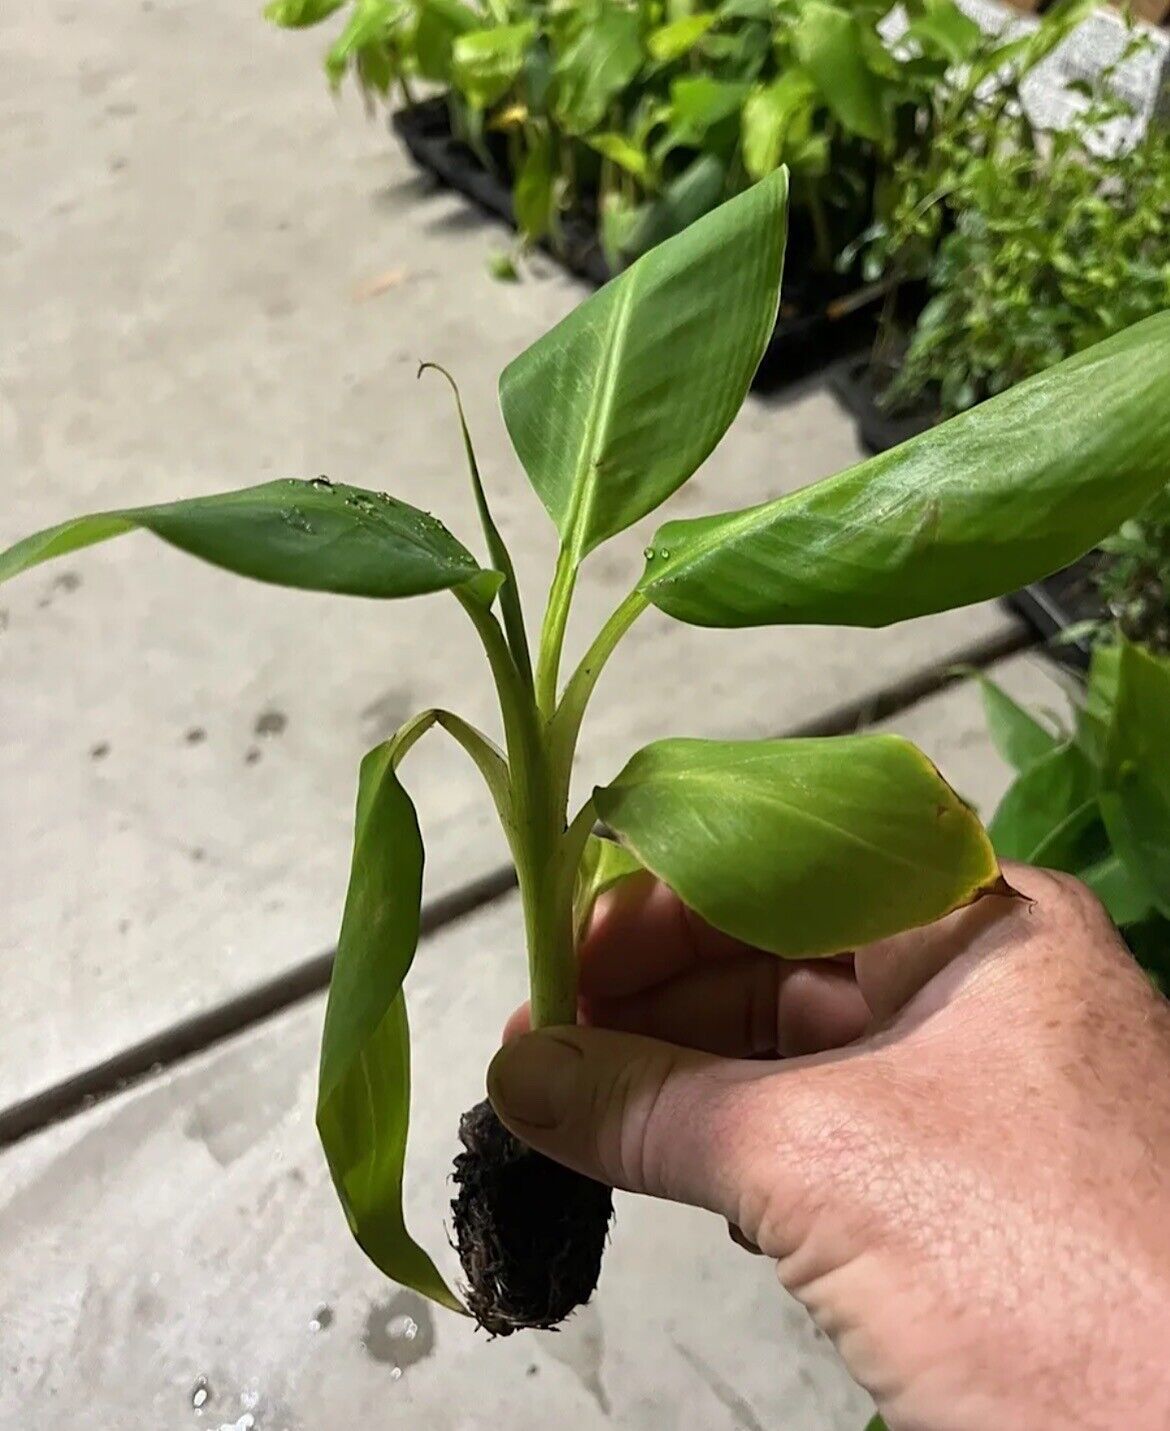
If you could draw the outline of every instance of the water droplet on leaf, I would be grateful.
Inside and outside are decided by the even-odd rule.
[[[292,529],[311,535],[314,530],[313,526],[299,509],[295,508],[281,509],[280,515],[282,520]]]
[[[318,491],[331,492],[334,490],[332,482],[326,476],[322,475],[312,479],[310,485]]]
[[[643,556],[646,561],[650,561],[654,559],[656,554],[654,549],[650,546],[646,546],[643,551]]]

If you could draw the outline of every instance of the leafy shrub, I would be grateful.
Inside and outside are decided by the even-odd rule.
[[[1170,657],[1170,491],[1169,487],[1142,512],[1124,523],[1115,534],[1100,544],[1106,558],[1096,576],[1096,583],[1116,631],[1126,639],[1144,644],[1160,655]],[[1106,639],[1113,634],[1108,625],[1103,629]]]
[[[1026,42],[989,40],[950,0],[910,0],[908,28],[895,45],[884,37],[889,0],[698,0],[589,0],[556,6],[529,0],[485,0],[482,9],[460,0],[351,0],[347,24],[327,55],[326,68],[334,84],[352,71],[368,97],[401,95],[412,103],[417,80],[439,83],[448,93],[454,128],[479,154],[511,177],[517,225],[528,240],[557,239],[560,215],[572,209],[592,217],[612,266],[621,265],[784,163],[791,174],[791,257],[796,268],[830,275],[840,251],[873,223],[891,167],[907,149],[929,151],[943,90],[960,113],[975,102],[979,85],[995,74],[1018,78],[1048,52],[1088,9],[1086,0],[1063,0]],[[278,24],[298,27],[315,23],[340,8],[344,0],[273,0],[265,13]]]
[[[958,412],[1170,305],[1170,134],[1157,125],[1121,153],[1110,146],[1109,128],[1126,110],[1112,90],[1116,64],[1080,92],[1084,108],[1061,130],[1038,134],[1025,117],[1016,86],[1008,83],[988,104],[966,106],[938,118],[928,147],[914,146],[898,160],[890,187],[888,215],[869,232],[868,273],[926,278],[931,294],[912,331],[886,400],[892,408],[929,400],[946,416]]]
[[[988,828],[998,855],[1076,874],[1097,892],[1141,963],[1164,991],[1170,992],[1170,658],[1134,644],[1114,641],[1095,650],[1087,688],[1078,698],[1073,724],[1068,728],[1040,723],[991,681],[982,678],[988,726],[1002,756],[1019,771]]]

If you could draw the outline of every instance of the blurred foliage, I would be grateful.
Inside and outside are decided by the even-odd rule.
[[[1161,655],[1170,656],[1170,492],[1169,488],[1139,515],[1123,524],[1116,534],[1100,545],[1108,560],[1102,563],[1096,575],[1096,584],[1110,618],[1102,630],[1108,638],[1110,622],[1127,639],[1144,644]]]
[[[420,82],[445,88],[455,133],[512,182],[516,220],[526,240],[560,242],[560,217],[571,210],[593,221],[612,267],[620,266],[782,163],[792,171],[790,267],[831,275],[842,251],[886,213],[890,183],[932,152],[935,130],[956,134],[983,105],[979,89],[993,76],[1013,86],[1084,16],[1089,0],[1062,0],[1025,42],[990,39],[949,0],[908,0],[906,31],[894,42],[887,34],[888,0],[480,0],[347,0],[348,20],[325,58],[334,85],[352,72],[368,99],[413,102]],[[281,26],[304,27],[337,11],[337,0],[273,0],[265,13]]]
[[[1095,648],[1087,686],[1077,694],[1072,725],[1037,719],[987,677],[980,677],[989,730],[999,752],[1018,772],[988,827],[999,856],[1073,873],[1096,891],[1142,966],[1164,992],[1170,993],[1170,658],[1121,638]]]
[[[1136,142],[1119,149],[1116,126],[1129,112],[1115,90],[1117,70],[1146,42],[1135,33],[1121,57],[1093,82],[1070,86],[1079,108],[1060,130],[1038,133],[1026,116],[1016,82],[1005,83],[985,104],[953,105],[943,93],[928,144],[913,145],[898,159],[885,193],[885,213],[862,240],[866,275],[926,279],[930,295],[900,355],[900,369],[886,392],[886,405],[894,409],[922,402],[936,404],[942,416],[952,415],[1170,305],[1170,133],[1155,124]]]

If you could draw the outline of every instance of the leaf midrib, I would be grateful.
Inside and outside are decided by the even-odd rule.
[[[586,417],[581,461],[577,464],[572,481],[573,498],[567,514],[568,538],[567,543],[574,558],[579,561],[584,554],[583,547],[598,488],[596,458],[599,436],[608,425],[616,398],[619,360],[633,311],[633,298],[640,274],[636,264],[628,272],[624,282],[619,287],[617,307],[609,328],[610,337],[603,362],[601,379]]]

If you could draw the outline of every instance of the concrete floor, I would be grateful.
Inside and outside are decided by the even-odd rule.
[[[0,14],[0,472],[0,544],[76,511],[318,473],[392,490],[469,533],[461,456],[444,388],[413,380],[417,358],[441,360],[459,375],[486,479],[534,604],[554,549],[547,521],[511,457],[493,397],[498,369],[584,294],[545,263],[520,286],[492,282],[485,261],[505,235],[420,179],[351,95],[335,108],[315,65],[319,38],[282,36],[230,0],[58,0]],[[571,1426],[855,1428],[868,1405],[806,1322],[706,1219],[625,1202],[598,1303],[565,1334],[489,1345],[451,1318],[426,1319],[426,1358],[387,1343],[395,1296],[350,1245],[311,1136],[311,1079],[321,1007],[312,999],[0,1153],[0,1427],[317,1427],[403,1425],[408,1413],[428,1427]],[[333,940],[344,880],[359,755],[414,709],[440,701],[492,724],[478,653],[451,600],[389,606],[250,587],[136,536],[30,574],[0,593],[0,1000],[0,1115],[95,1067],[290,972]],[[1015,638],[1011,621],[987,605],[886,632],[705,633],[647,616],[618,657],[599,694],[578,776],[582,786],[615,770],[638,744],[665,733],[757,735],[836,723],[886,691]],[[508,899],[447,926],[428,943],[411,996],[421,1058],[413,1202],[418,1230],[437,1248],[456,1113],[477,1096],[499,1018],[521,990],[517,913]],[[678,514],[749,503],[855,461],[853,431],[822,384],[749,403],[720,451],[671,506]],[[504,863],[504,851],[472,775],[440,741],[421,746],[408,773],[428,839],[427,901],[458,892]],[[948,690],[896,718],[969,796],[989,806],[1007,778],[989,751],[970,690]],[[646,531],[637,529],[592,560],[571,639],[576,648],[634,580]],[[1003,669],[1020,694],[1051,700],[1052,684],[1035,660],[1013,657]]]

